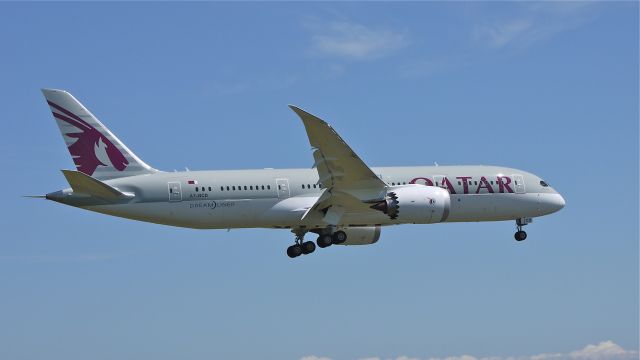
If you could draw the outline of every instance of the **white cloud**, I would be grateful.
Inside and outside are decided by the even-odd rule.
[[[475,357],[470,355],[463,355],[461,356],[452,356],[444,358],[443,360],[479,360]]]
[[[565,359],[567,355],[560,353],[544,353],[540,354],[529,356],[527,360],[546,360],[561,359]]]
[[[430,360],[633,360],[640,359],[638,351],[631,350],[627,350],[616,344],[613,341],[607,340],[594,345],[590,344],[581,349],[567,353],[542,353],[534,355],[524,356],[506,356],[478,357],[470,355],[436,357],[424,358]],[[300,358],[300,360],[332,360],[327,357],[320,357],[311,355]],[[397,356],[395,360],[420,360],[421,358],[404,356]],[[358,360],[383,360],[382,357],[369,357],[361,358]],[[386,358],[386,360],[394,360],[393,358]]]
[[[347,22],[333,22],[322,27],[314,26],[316,33],[312,35],[313,49],[316,53],[355,60],[361,60],[378,58],[392,53],[408,45],[409,42],[405,34],[387,29],[375,29],[359,24]]]
[[[302,360],[331,360],[330,358],[326,357],[320,357],[313,355],[308,355],[310,356],[305,356],[299,359]]]
[[[430,360],[632,360],[639,359],[639,352],[625,349],[611,341],[604,341],[594,345],[588,345],[582,349],[566,353],[544,353],[526,356],[506,356],[478,357],[470,355],[436,357],[424,358]],[[402,356],[395,359],[398,360],[418,360],[418,358],[410,358]],[[369,357],[361,360],[382,360],[378,357]]]
[[[507,22],[494,24],[485,25],[479,32],[479,37],[485,37],[491,47],[502,47],[519,38],[526,34],[527,30],[530,30],[532,26],[532,21],[529,19],[514,19]]]
[[[583,24],[593,17],[594,2],[565,1],[563,2],[526,2],[515,5],[515,10],[506,17],[498,18],[493,21],[487,22],[475,27],[474,36],[479,42],[493,48],[502,48],[508,46],[516,46],[525,47],[533,43],[579,26]]]
[[[611,341],[603,341],[596,345],[588,345],[583,349],[571,352],[569,355],[571,359],[590,360],[626,359],[637,359],[639,355],[637,351],[630,351],[625,349]]]

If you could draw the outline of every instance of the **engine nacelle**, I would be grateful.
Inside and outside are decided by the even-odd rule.
[[[401,223],[433,223],[442,222],[446,220],[449,214],[450,206],[450,196],[448,191],[443,188],[416,184],[411,184],[394,187],[390,187],[385,199],[374,203],[370,208],[378,210],[386,214],[393,220],[397,220]]]
[[[379,240],[380,235],[381,231],[381,228],[378,224],[377,226],[365,227],[352,227],[340,229],[345,232],[347,236],[347,240],[340,245],[367,245],[375,243]]]

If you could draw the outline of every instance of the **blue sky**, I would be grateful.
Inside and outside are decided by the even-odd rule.
[[[4,359],[286,359],[441,358],[468,355],[472,358],[520,356],[524,359],[576,359],[638,358],[638,3],[435,3],[0,3],[0,59],[5,135],[0,147],[5,189],[0,219],[0,357]],[[285,104],[294,103],[328,120],[371,166],[449,164],[495,164],[525,169],[543,177],[566,198],[567,206],[559,213],[533,221],[526,242],[515,243],[512,222],[402,226],[383,229],[381,240],[375,246],[348,248],[333,247],[292,262],[283,252],[293,239],[287,231],[268,230],[196,231],[135,222],[91,213],[53,203],[19,198],[67,187],[59,170],[73,165],[39,90],[45,86],[70,90],[144,160],[160,170],[311,167],[313,161],[303,126]]]

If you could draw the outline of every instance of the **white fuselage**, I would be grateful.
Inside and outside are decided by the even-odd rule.
[[[78,197],[69,189],[47,195],[50,199],[98,212],[131,219],[182,227],[207,229],[224,228],[321,228],[326,226],[321,215],[302,217],[325,190],[319,185],[318,172],[314,169],[263,169],[249,170],[168,172],[120,178],[105,182],[123,192],[133,194],[132,199],[116,204],[101,204]],[[564,206],[564,199],[537,176],[523,171],[504,167],[484,166],[431,166],[427,167],[389,167],[372,169],[391,189],[411,184],[442,187],[450,193],[450,206],[446,218],[428,218],[414,220],[409,223],[497,221],[541,216],[555,212]],[[393,219],[381,212],[363,206],[344,213],[338,227],[349,227],[402,224],[402,219]]]

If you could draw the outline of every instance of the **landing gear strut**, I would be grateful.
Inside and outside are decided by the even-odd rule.
[[[305,255],[313,253],[316,249],[316,245],[311,241],[304,241],[304,236],[307,231],[297,230],[294,232],[296,236],[294,245],[288,247],[286,252],[289,257],[293,258],[297,257],[301,255]]]
[[[532,218],[518,218],[520,219],[516,219],[517,230],[518,230],[514,235],[515,240],[518,241],[522,241],[526,239],[527,238],[527,234],[526,232],[522,230],[523,226],[524,226],[532,222]]]

